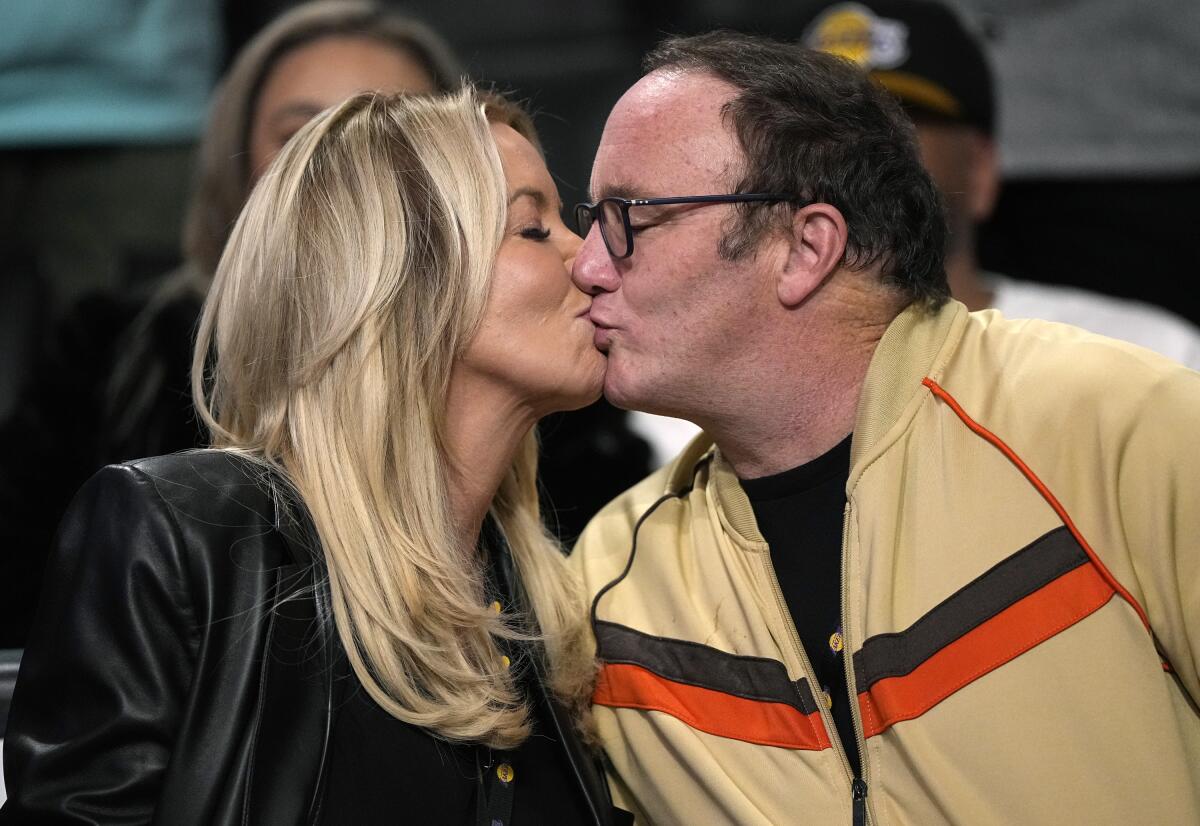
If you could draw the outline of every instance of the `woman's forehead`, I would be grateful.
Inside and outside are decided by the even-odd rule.
[[[496,142],[505,174],[509,192],[527,191],[531,193],[540,193],[542,199],[551,207],[558,202],[557,190],[541,155],[538,151],[528,140],[507,124],[492,122],[490,128]]]

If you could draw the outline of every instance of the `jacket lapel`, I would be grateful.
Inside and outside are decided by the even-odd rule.
[[[332,718],[334,673],[344,661],[329,612],[327,595],[317,576],[323,568],[316,531],[303,508],[280,504],[276,524],[291,554],[293,564],[278,568],[272,603],[263,621],[268,623],[266,653],[261,669],[258,721],[245,800],[243,823],[310,824],[318,819]]]

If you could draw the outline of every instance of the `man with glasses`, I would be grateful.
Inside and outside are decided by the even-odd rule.
[[[1145,350],[1048,322],[1012,322],[950,301],[943,262],[945,221],[907,120],[896,103],[845,60],[764,39],[716,33],[664,42],[646,60],[646,75],[615,104],[598,148],[591,181],[593,201],[576,209],[585,240],[573,267],[575,282],[591,294],[596,346],[608,355],[605,395],[618,406],[689,419],[705,430],[675,461],[608,505],[588,526],[571,556],[588,592],[600,670],[592,705],[620,804],[655,824],[1200,822],[1200,551],[1199,375]]]

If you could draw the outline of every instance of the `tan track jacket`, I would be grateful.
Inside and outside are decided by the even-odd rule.
[[[843,625],[867,795],[859,810],[873,824],[1198,824],[1200,812],[1200,376],[1144,350],[1061,325],[1005,319],[953,303],[935,314],[908,309],[888,328],[869,369],[854,431],[843,547]],[[825,705],[814,700],[813,679],[747,499],[727,462],[700,437],[675,462],[616,499],[589,524],[572,557],[594,601],[594,623],[602,669],[593,701],[597,725],[611,759],[617,802],[654,824],[851,824],[852,777]]]

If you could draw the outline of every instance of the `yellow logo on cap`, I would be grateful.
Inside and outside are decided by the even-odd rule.
[[[869,8],[858,3],[843,3],[829,8],[813,21],[803,38],[805,47],[834,54],[848,59],[869,70],[893,68],[909,58],[907,26],[899,21],[877,17]]]

